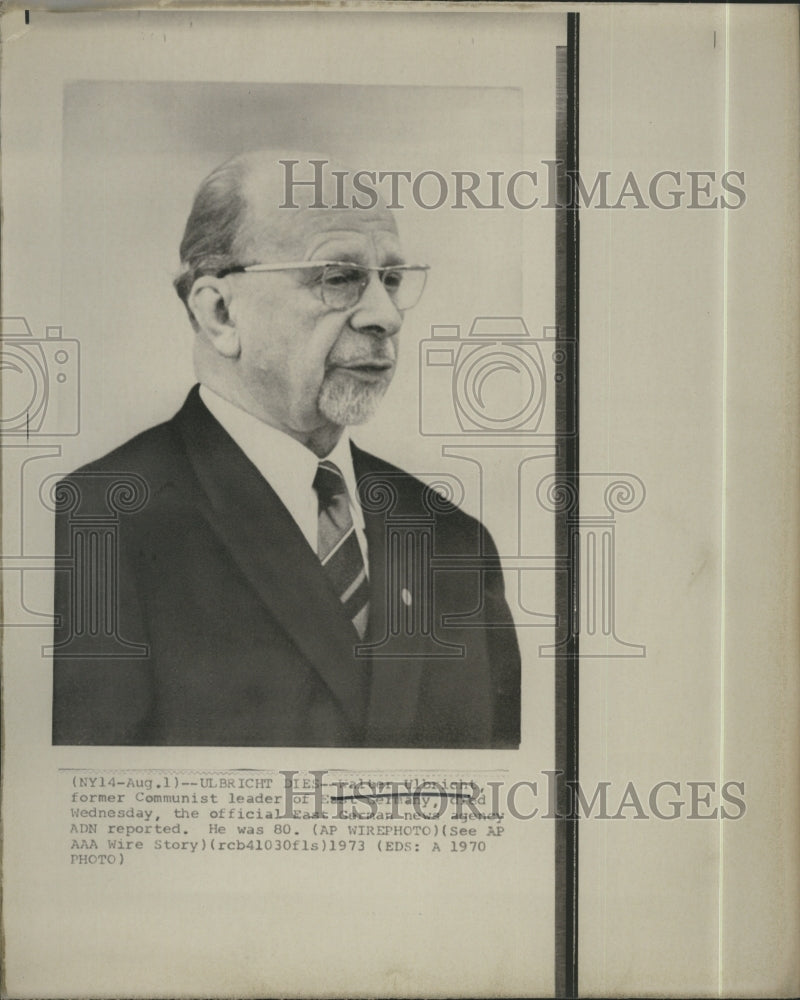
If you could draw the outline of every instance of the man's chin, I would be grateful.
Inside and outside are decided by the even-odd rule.
[[[361,378],[356,374],[351,374],[338,370],[327,377],[323,383],[318,400],[318,410],[326,419],[339,426],[349,426],[361,424],[373,417],[388,387],[389,378]]]

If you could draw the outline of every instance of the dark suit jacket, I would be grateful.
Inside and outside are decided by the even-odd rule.
[[[354,463],[365,513],[371,588],[369,631],[361,643],[309,545],[276,494],[203,404],[195,387],[176,416],[63,480],[58,486],[56,600],[54,663],[53,742],[61,744],[462,747],[518,747],[519,739],[520,660],[494,544],[482,526],[411,476],[354,447]],[[470,616],[470,622],[447,622],[451,615]]]

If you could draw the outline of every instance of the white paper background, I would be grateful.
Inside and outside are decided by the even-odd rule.
[[[643,659],[586,661],[581,674],[581,776],[584,783],[634,781],[646,790],[657,780],[744,780],[748,810],[741,821],[588,821],[580,829],[580,987],[583,995],[794,995],[798,992],[797,487],[797,14],[790,8],[589,5],[581,10],[581,171],[745,170],[748,203],[739,211],[585,211],[581,219],[582,469],[634,473],[647,485],[643,508],[618,520],[617,623],[619,637],[648,647]],[[55,765],[188,765],[331,766],[315,752],[103,750],[49,748],[49,665],[38,656],[43,630],[16,631],[6,646],[5,895],[9,986],[19,995],[336,993],[549,995],[553,986],[552,827],[516,823],[501,857],[445,867],[400,858],[355,877],[351,863],[285,865],[254,881],[249,867],[220,860],[202,870],[170,859],[147,872],[65,872],[52,808]],[[190,381],[181,350],[181,309],[169,290],[176,241],[194,182],[215,160],[186,152],[187,177],[157,176],[166,207],[155,230],[137,212],[158,157],[137,158],[131,137],[119,136],[126,166],[91,157],[115,196],[126,175],[134,185],[130,204],[109,198],[105,240],[76,247],[61,231],[62,82],[68,79],[345,81],[353,85],[521,88],[525,161],[543,155],[533,136],[546,125],[536,96],[552,86],[552,39],[563,34],[563,18],[542,22],[532,13],[433,15],[419,10],[413,15],[386,14],[353,32],[350,15],[269,15],[267,33],[187,15],[45,18],[26,35],[20,14],[5,36],[3,93],[4,311],[25,311],[36,334],[71,311],[93,347],[83,353],[93,394],[91,435],[68,444],[81,462],[174,407],[173,389]],[[552,673],[530,672],[525,694],[526,743],[520,754],[463,754],[460,765],[510,767],[521,778],[552,764]],[[430,442],[391,436],[412,385],[399,383],[362,441],[391,458],[431,461]],[[492,237],[490,257],[529,316],[551,300],[552,276],[545,270],[518,290],[500,263],[507,245]],[[450,297],[428,315],[413,313],[415,344],[428,322],[469,322],[472,303]],[[398,767],[397,753],[341,752],[335,763]],[[452,251],[431,230],[418,249],[447,272]],[[521,231],[525,260],[539,260],[542,214]],[[5,496],[6,546],[19,530],[18,498]],[[403,766],[438,766],[444,755],[407,751]],[[462,167],[490,163],[492,151],[477,146]],[[33,551],[47,553],[47,523],[32,532]],[[49,577],[44,571],[31,605],[48,601]],[[138,243],[150,246],[153,262],[128,255]]]
[[[245,14],[235,16],[159,14],[52,17],[34,14],[33,29],[6,45],[3,110],[5,239],[4,312],[25,315],[37,338],[48,324],[59,324],[81,347],[81,432],[29,470],[67,471],[175,411],[191,383],[188,323],[169,283],[177,267],[177,246],[193,191],[205,173],[242,143],[252,148],[274,140],[283,123],[266,120],[277,104],[290,120],[307,99],[311,143],[359,168],[504,170],[553,156],[555,45],[565,39],[565,19],[560,14],[538,20],[427,15],[422,43],[416,19],[398,15]],[[6,840],[9,982],[24,995],[370,995],[551,993],[553,980],[553,823],[515,823],[498,850],[479,857],[399,857],[355,865],[352,858],[304,855],[275,859],[156,857],[115,871],[69,868],[64,811],[55,816],[58,767],[179,767],[507,769],[508,780],[530,779],[553,764],[553,660],[539,660],[538,645],[552,639],[549,629],[520,630],[525,668],[523,748],[518,752],[50,748],[50,664],[39,653],[47,628],[7,630],[5,687],[7,714]],[[403,330],[404,365],[377,421],[356,434],[357,441],[413,471],[462,471],[442,465],[441,440],[417,435],[417,347],[434,323],[468,325],[475,315],[525,313],[534,334],[554,321],[553,213],[414,212],[398,221],[410,256],[433,265],[429,289]],[[22,523],[26,549],[47,558],[51,519],[35,502],[20,516],[17,490],[7,491],[7,542],[16,552]],[[50,573],[25,573],[26,601],[34,609],[49,607]],[[481,512],[502,547],[517,543],[504,506]],[[552,610],[552,575],[537,574],[527,599],[540,611]],[[481,510],[474,475],[466,465],[467,509]],[[306,92],[265,90],[264,82],[309,85]],[[552,530],[546,517],[537,552],[548,554]],[[253,85],[253,95],[230,94],[233,80]],[[175,88],[179,81],[223,84],[218,88]],[[343,83],[322,94],[315,84]],[[146,95],[136,81],[154,82]],[[496,456],[487,469],[496,480]]]

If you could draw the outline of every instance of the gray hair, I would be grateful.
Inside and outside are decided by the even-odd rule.
[[[196,321],[188,303],[189,294],[196,280],[203,275],[214,275],[240,263],[237,256],[242,229],[248,206],[242,186],[248,170],[243,157],[237,157],[223,163],[204,179],[197,192],[188,218],[180,248],[181,271],[173,282],[176,292],[186,308],[192,323],[196,328]]]

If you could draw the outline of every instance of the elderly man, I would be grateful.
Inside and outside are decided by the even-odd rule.
[[[494,545],[484,528],[419,481],[352,445],[345,428],[369,419],[392,379],[403,315],[421,296],[427,269],[405,262],[392,213],[380,204],[370,208],[313,207],[311,191],[292,208],[283,207],[277,160],[260,152],[237,157],[212,172],[197,192],[181,247],[182,271],[175,284],[195,331],[196,385],[175,418],[142,434],[59,484],[56,553],[68,568],[57,570],[53,740],[65,744],[461,747],[516,747],[519,743],[520,656]],[[115,530],[93,535],[85,525],[101,522],[113,505]]]

